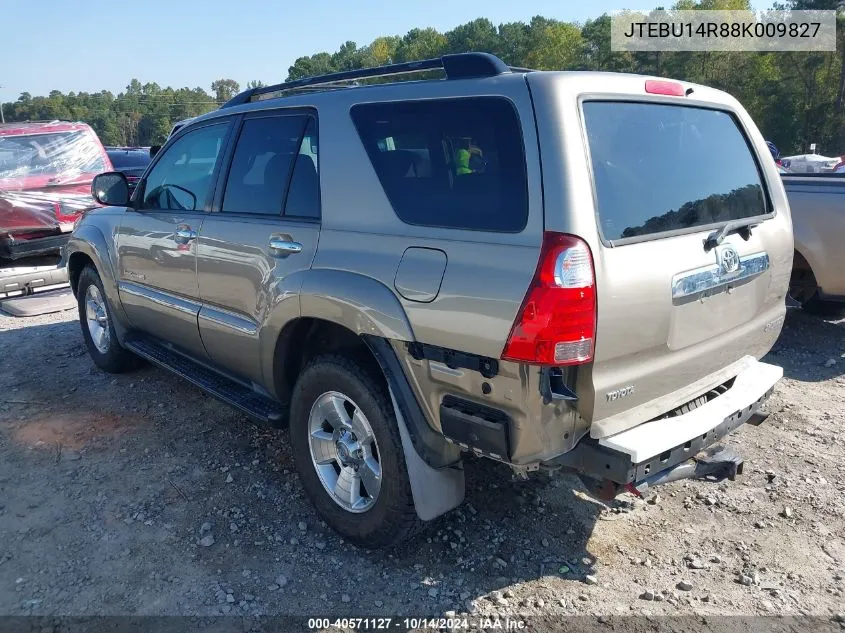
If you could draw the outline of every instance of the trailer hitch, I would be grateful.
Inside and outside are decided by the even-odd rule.
[[[736,476],[742,474],[744,461],[734,448],[726,446],[712,446],[702,451],[693,458],[638,482],[634,486],[642,495],[648,488],[687,478],[706,479],[714,481],[721,481],[725,479],[735,480]]]
[[[687,478],[706,479],[713,481],[732,480],[742,473],[744,460],[735,449],[725,446],[711,446],[689,459],[640,481],[621,484],[606,479],[602,481],[586,476],[580,478],[590,493],[602,500],[611,500],[624,490],[641,498],[649,488]]]

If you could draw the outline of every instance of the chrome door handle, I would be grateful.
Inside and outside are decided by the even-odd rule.
[[[286,240],[279,238],[271,238],[269,242],[269,247],[273,255],[283,257],[293,254],[299,253],[304,249],[301,243],[290,240]]]
[[[197,238],[197,233],[188,226],[179,226],[175,232],[174,236],[174,240],[179,244],[187,244],[192,240]]]

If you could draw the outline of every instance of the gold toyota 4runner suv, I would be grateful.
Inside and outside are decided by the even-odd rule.
[[[88,213],[76,226],[65,253],[87,350],[104,371],[124,372],[142,358],[163,366],[255,418],[288,425],[301,483],[323,519],[346,538],[367,548],[391,545],[463,501],[462,455],[473,454],[504,462],[521,477],[540,469],[574,469],[606,497],[687,476],[733,477],[742,467],[741,457],[717,448],[715,442],[746,422],[762,422],[761,405],[782,375],[781,368],[760,362],[782,329],[793,254],[791,221],[783,185],[763,139],[744,108],[728,94],[702,86],[635,75],[515,70],[489,54],[471,53],[305,79],[244,91],[215,112],[191,120],[168,139],[131,195],[121,173],[98,175],[92,190],[103,207]],[[361,79],[438,71],[444,78],[359,85]]]

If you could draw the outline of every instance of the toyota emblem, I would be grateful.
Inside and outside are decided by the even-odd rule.
[[[720,250],[719,257],[719,261],[722,274],[729,274],[739,271],[740,261],[739,256],[736,250],[730,246],[725,246]]]

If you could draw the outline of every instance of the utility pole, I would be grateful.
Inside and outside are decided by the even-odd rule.
[[[2,107],[3,104],[2,97],[0,97],[0,123],[5,123],[5,120]],[[0,84],[0,88],[3,88],[2,84],[1,86]]]

